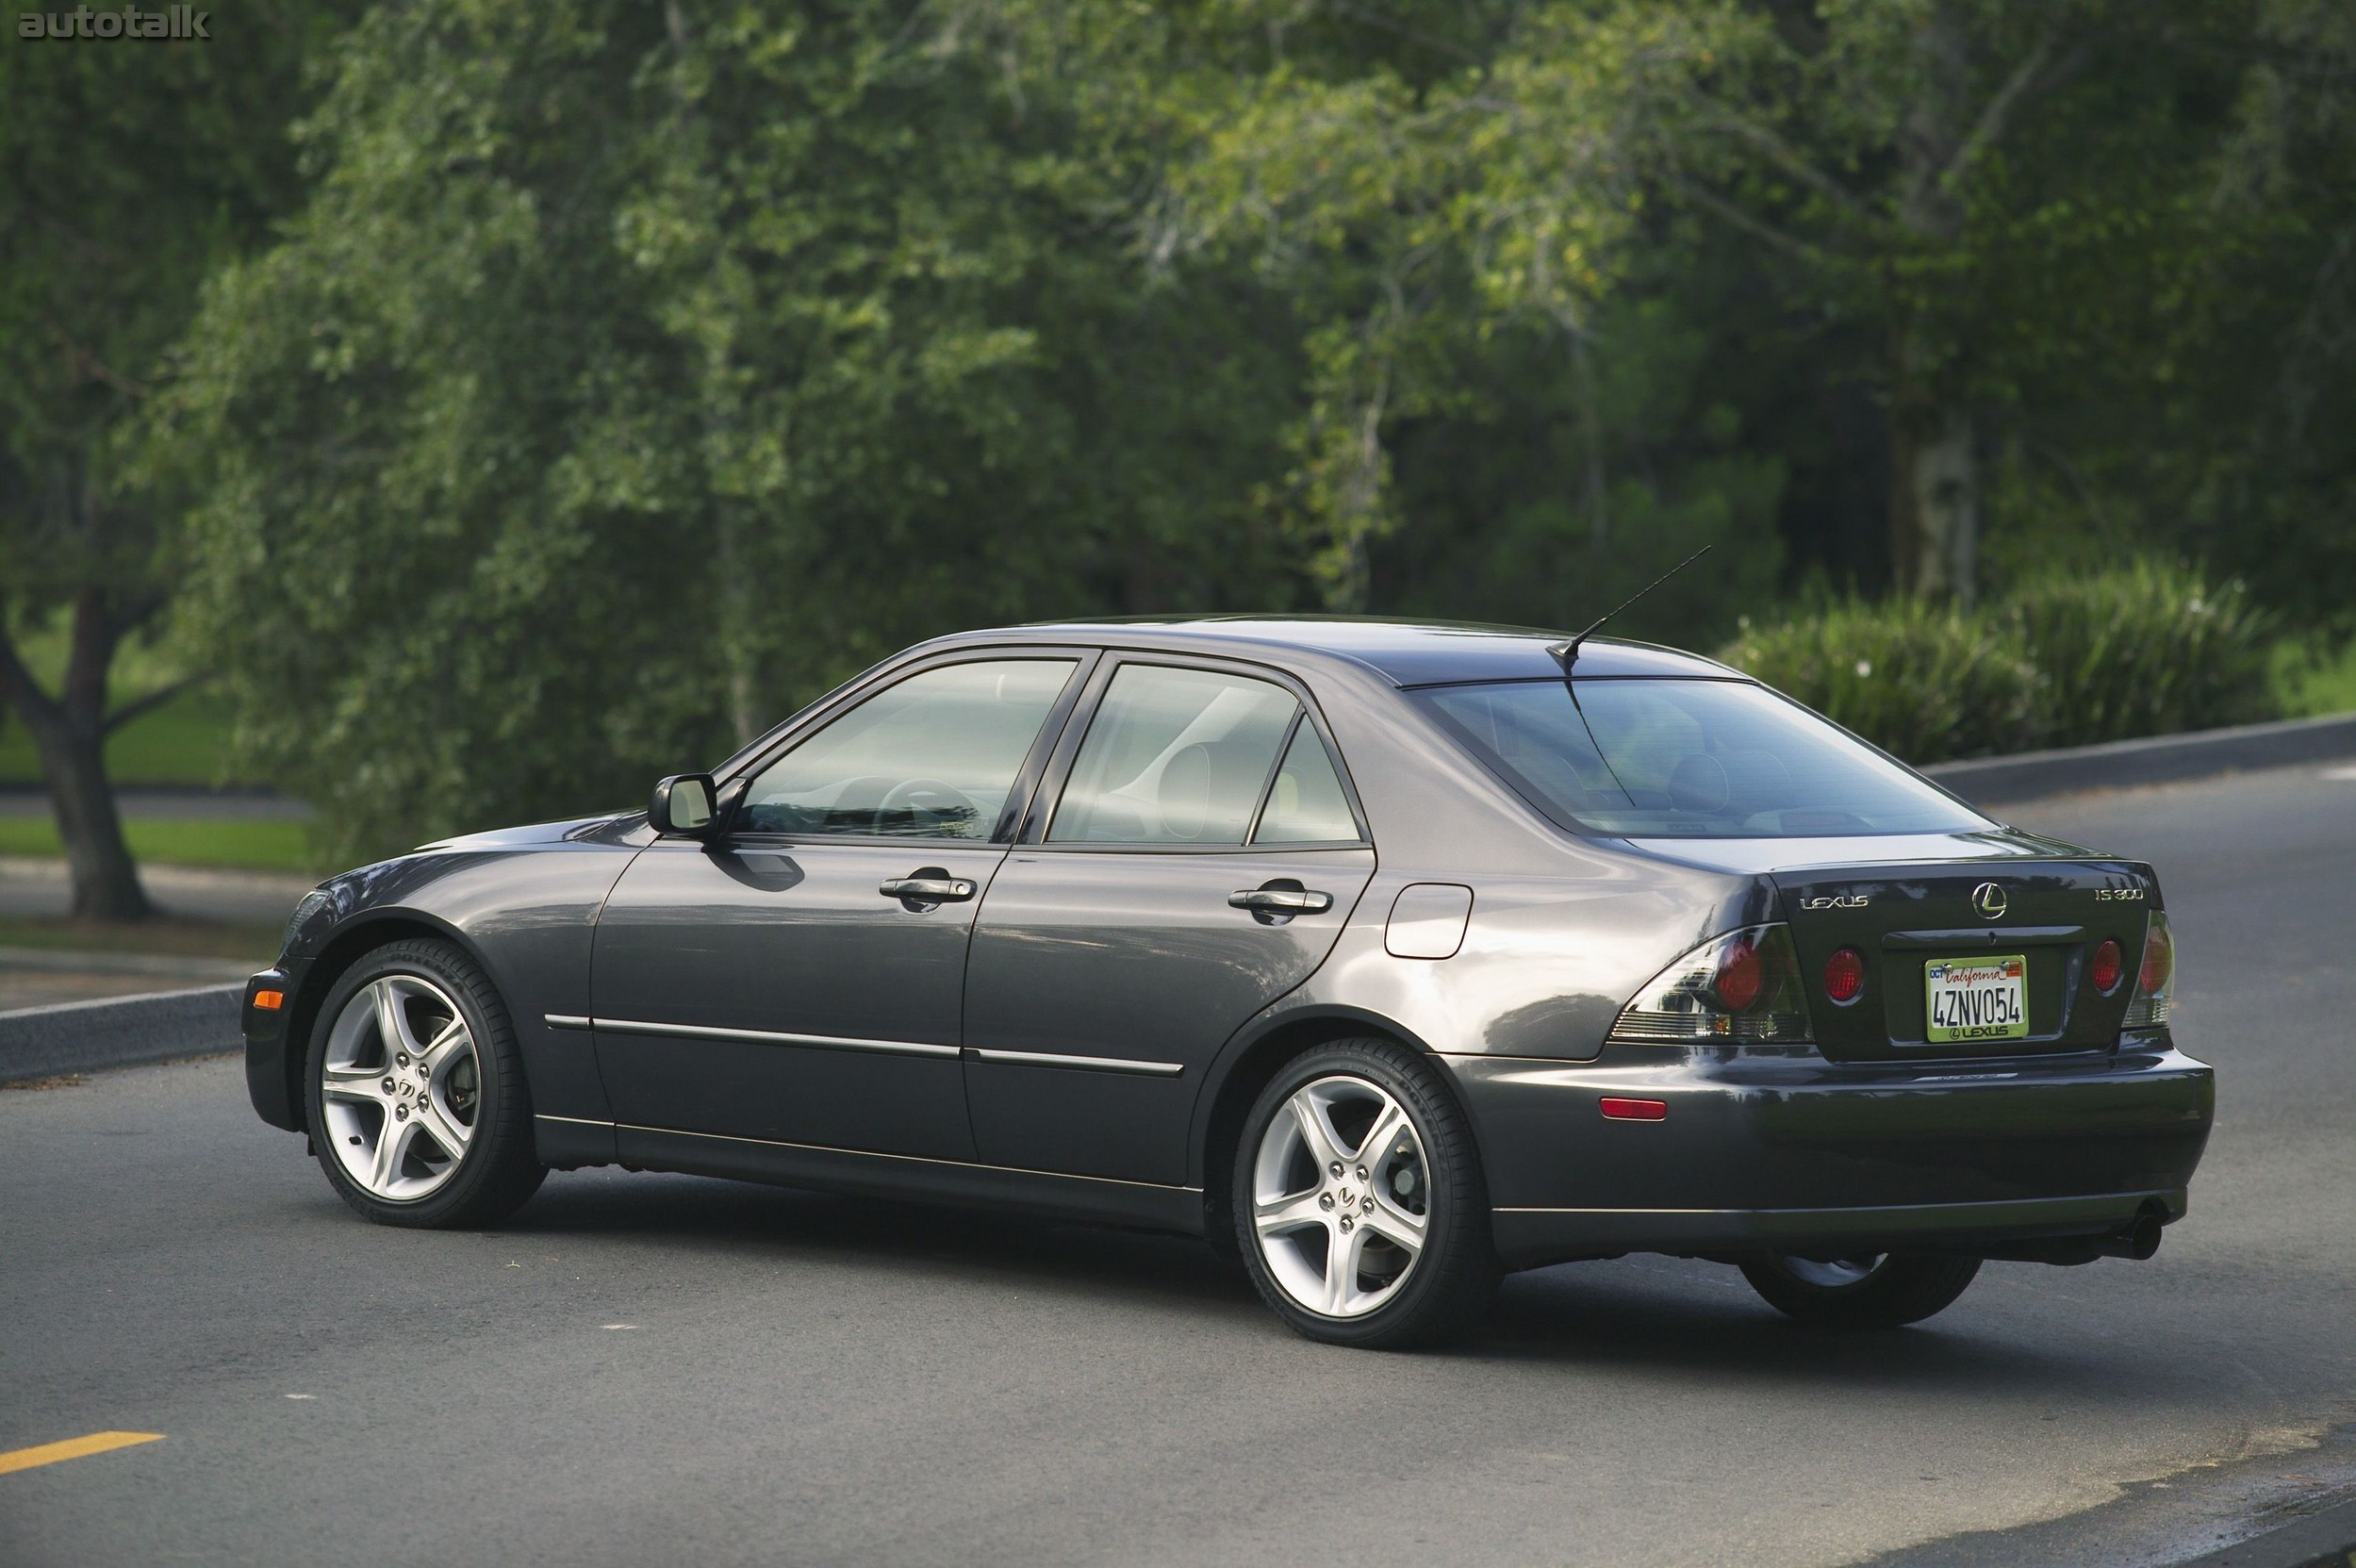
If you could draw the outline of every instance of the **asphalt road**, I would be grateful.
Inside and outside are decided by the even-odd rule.
[[[107,1073],[77,1086],[0,1095],[0,1452],[113,1429],[164,1440],[0,1476],[0,1564],[444,1564],[1263,1562],[1833,1565],[1896,1551],[1895,1562],[2172,1562],[2355,1484],[2356,1337],[2356,1046],[2347,1023],[2356,973],[2356,781],[2312,768],[2019,807],[2020,821],[2157,862],[2183,950],[2182,1039],[2221,1070],[2220,1122],[2186,1218],[2151,1263],[1989,1266],[1960,1304],[1920,1329],[1858,1339],[1805,1333],[1768,1312],[1728,1268],[1651,1258],[1566,1266],[1511,1279],[1488,1334],[1449,1353],[1378,1355],[1313,1347],[1280,1329],[1235,1270],[1189,1242],[664,1177],[562,1175],[499,1233],[417,1234],[368,1227],[337,1201],[297,1141],[253,1119],[233,1060]]]

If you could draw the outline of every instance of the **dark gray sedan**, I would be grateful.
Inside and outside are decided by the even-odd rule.
[[[2067,1263],[2150,1255],[2185,1199],[2213,1116],[2212,1075],[2169,1036],[2172,941],[2151,867],[2006,828],[1821,718],[1723,666],[1657,647],[1492,628],[1313,619],[1203,619],[1032,627],[945,637],[887,660],[705,773],[663,780],[648,811],[459,837],[329,880],[295,911],[278,964],[249,983],[244,1013],[251,1096],[265,1121],[305,1133],[330,1182],[364,1216],[392,1225],[483,1226],[525,1201],[549,1169],[617,1164],[1163,1228],[1236,1249],[1272,1309],[1311,1338],[1371,1346],[1428,1341],[1476,1318],[1502,1271],[1644,1249],[1727,1261],[1783,1312],[1823,1324],[1890,1327],[1940,1311],[1990,1258]]]

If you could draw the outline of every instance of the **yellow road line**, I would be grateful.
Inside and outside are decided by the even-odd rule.
[[[102,1431],[56,1443],[0,1453],[0,1475],[161,1440],[165,1434],[119,1431]]]

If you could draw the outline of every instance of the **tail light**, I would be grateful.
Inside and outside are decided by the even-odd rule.
[[[2104,939],[2096,949],[2090,965],[2090,978],[2097,992],[2106,997],[2117,991],[2123,973],[2123,958],[2121,947],[2116,939]]]
[[[1784,924],[1751,927],[1716,937],[1689,952],[1645,985],[1620,1014],[1608,1036],[1612,1042],[1675,1043],[1705,1041],[1800,1041],[1808,1038],[1808,1021],[1791,939]]]
[[[2134,996],[2128,1008],[2123,1027],[2131,1030],[2164,1027],[2169,1020],[2175,953],[2170,925],[2165,913],[2154,909],[2150,916]]]
[[[1855,1001],[1862,993],[1865,983],[1865,966],[1862,954],[1854,949],[1844,948],[1836,951],[1827,962],[1824,974],[1824,986],[1827,997],[1837,1004],[1846,1005]]]

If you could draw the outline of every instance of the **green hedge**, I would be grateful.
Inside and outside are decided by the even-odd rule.
[[[1988,619],[1900,598],[1878,605],[1851,601],[1771,628],[1751,630],[1717,655],[1903,757],[1921,761],[2018,751],[2036,745],[2038,675],[2014,638]]]
[[[1874,604],[1852,600],[1772,627],[1751,629],[1718,655],[1907,760],[1918,764],[2252,721],[2277,715],[2267,671],[2275,628],[2236,583],[2216,587],[2184,568],[2141,563],[2092,576],[2056,577],[2023,586],[1992,609],[1969,613],[1901,598]]]
[[[2071,745],[2216,727],[2277,716],[2269,668],[2276,625],[2253,606],[2238,582],[2214,587],[2184,569],[2147,562],[2096,576],[2058,577],[2029,585],[2009,596],[1997,613],[2042,675],[2040,727],[2048,745]]]

